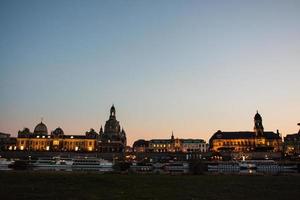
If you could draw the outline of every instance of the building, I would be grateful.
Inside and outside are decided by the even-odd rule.
[[[116,111],[114,106],[113,104],[110,110],[110,114],[109,118],[106,122],[104,128],[104,132],[102,127],[101,125],[100,132],[100,139],[98,144],[100,153],[101,152],[110,152],[108,153],[115,152],[124,152],[127,144],[126,134],[123,128],[122,129],[118,120],[117,122],[116,115]]]
[[[173,134],[173,132],[170,139],[153,139],[149,141],[141,140],[136,141],[133,146],[134,151],[137,152],[185,152],[183,153],[190,152],[206,152],[207,150],[207,145],[205,141],[201,139],[183,139],[175,138]]]
[[[249,131],[227,132],[220,131],[220,130],[213,134],[209,141],[210,146],[210,150],[215,152],[226,151],[240,152],[259,151],[264,151],[277,152],[282,151],[282,138],[278,130],[276,133],[269,131],[265,131],[262,123],[262,119],[261,115],[257,112],[254,118],[254,132]]]
[[[6,133],[4,133],[0,132],[0,151],[13,150],[17,149],[16,148],[16,138],[12,137],[10,137],[10,134]]]
[[[113,104],[110,110],[110,116],[106,123],[103,132],[102,126],[101,126],[99,135],[94,129],[91,129],[84,134],[86,135],[65,135],[63,129],[59,127],[54,130],[48,135],[48,128],[42,121],[35,127],[33,133],[27,128],[22,129],[24,130],[18,132],[18,136],[16,140],[16,150],[39,151],[72,151],[89,152],[93,151],[106,152],[124,152],[126,149],[126,134],[124,130],[120,126],[119,121],[116,120],[116,110]]]
[[[288,155],[299,155],[300,153],[300,128],[298,132],[299,133],[289,134],[285,136],[287,137],[284,137],[284,153]],[[300,126],[300,123],[297,124]]]
[[[208,146],[204,140],[200,139],[181,139],[181,151],[184,152],[207,152],[208,148]]]
[[[65,135],[63,130],[59,127],[57,128],[48,135],[48,130],[46,125],[41,121],[34,129],[33,133],[27,128],[25,128],[21,131],[18,132],[18,136],[16,142],[17,150],[25,151],[82,151],[80,152],[96,151],[97,145],[98,134],[92,129],[84,135]]]

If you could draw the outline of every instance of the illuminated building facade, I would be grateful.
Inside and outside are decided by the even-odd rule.
[[[300,129],[299,129],[298,133],[290,134],[286,135],[286,137],[284,139],[284,152],[288,155],[299,155],[300,153]],[[300,126],[300,123],[297,124]]]
[[[226,151],[240,152],[259,151],[266,151],[277,152],[282,151],[282,138],[277,129],[276,133],[268,131],[264,131],[264,128],[262,123],[262,119],[261,115],[257,112],[254,118],[254,131],[252,132],[248,131],[230,132],[217,131],[210,139],[209,144],[210,142],[210,150],[215,152]]]
[[[47,126],[41,121],[34,129],[33,133],[27,128],[22,129],[24,130],[18,132],[18,136],[16,140],[16,150],[41,151],[79,151],[88,152],[92,151],[107,152],[124,152],[126,149],[126,143],[127,143],[125,131],[120,127],[119,123],[116,119],[116,111],[114,105],[110,108],[110,115],[109,120],[107,120],[103,131],[102,126],[99,134],[92,129],[83,135],[65,135],[63,130],[59,127],[57,128],[49,134]]]
[[[84,135],[65,135],[63,131],[60,127],[52,131],[50,135],[48,135],[48,130],[46,125],[42,122],[35,127],[33,134],[29,129],[25,128],[21,131],[18,132],[18,136],[16,142],[17,150],[38,151],[95,151],[97,147],[97,142],[98,134],[92,129]]]
[[[136,141],[133,146],[134,151],[137,152],[206,152],[207,150],[207,145],[205,141],[201,139],[184,139],[174,138],[173,132],[172,135],[170,139],[153,139],[149,141],[141,140]]]

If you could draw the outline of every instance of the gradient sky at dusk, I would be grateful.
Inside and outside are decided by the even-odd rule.
[[[279,129],[283,135],[298,132],[297,124],[300,120],[300,1],[275,0],[237,1],[190,1],[178,0],[148,1],[144,0],[120,1],[34,0],[19,1],[13,0],[1,0],[0,8],[0,131],[16,135],[17,131],[28,126],[32,131],[42,116],[50,131],[59,126],[63,128],[66,134],[82,134],[90,128],[98,130],[108,118],[110,106],[114,102],[117,112],[117,118],[126,131],[129,145],[136,139],[169,138],[173,129],[176,138],[203,138],[207,140],[216,130],[253,130],[253,116],[258,108],[262,116],[265,129],[275,131]]]

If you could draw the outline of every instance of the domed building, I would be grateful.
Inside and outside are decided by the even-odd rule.
[[[101,126],[100,130],[100,134],[99,151],[104,152],[124,152],[126,145],[127,142],[126,135],[125,131],[120,126],[120,124],[118,120],[117,122],[116,115],[116,110],[114,106],[113,104],[110,110],[110,116],[108,120],[106,122],[104,128],[104,132],[102,126]]]
[[[37,126],[36,124],[36,127],[34,129],[34,134],[42,135],[46,135],[48,134],[48,130],[46,125],[41,121]]]
[[[98,134],[94,131],[87,132],[86,135],[65,135],[63,129],[59,127],[52,131],[50,136],[48,133],[48,129],[46,125],[42,122],[41,122],[34,128],[34,132],[32,134],[28,128],[24,128],[23,130],[18,132],[17,143],[17,150],[36,151],[69,151],[88,152],[97,150],[97,136]]]

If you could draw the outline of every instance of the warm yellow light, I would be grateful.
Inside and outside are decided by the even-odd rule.
[[[46,150],[49,151],[50,147],[48,146],[46,146]]]
[[[78,146],[76,146],[75,149],[75,151],[78,151]]]
[[[88,147],[88,151],[92,151],[94,149],[92,147]]]
[[[53,143],[53,145],[59,145],[59,140],[54,140]]]
[[[20,150],[24,150],[24,146],[20,146]]]

